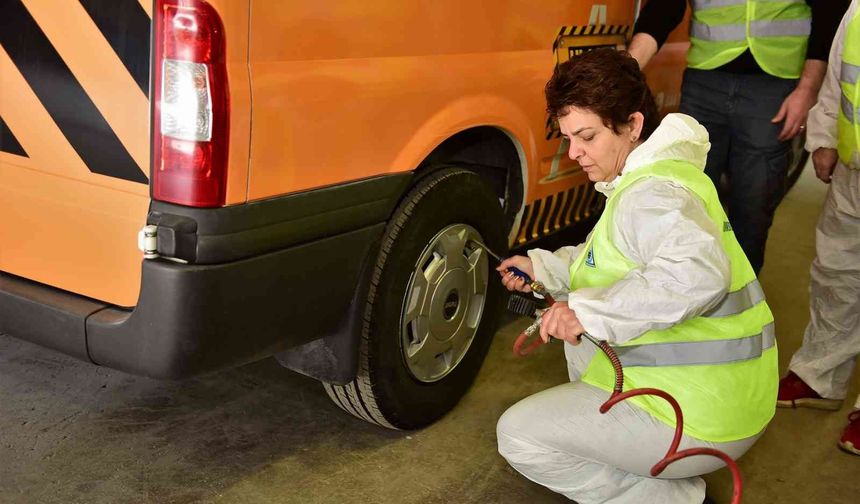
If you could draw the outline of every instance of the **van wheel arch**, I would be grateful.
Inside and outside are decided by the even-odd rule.
[[[447,166],[457,166],[474,172],[483,177],[492,188],[499,199],[504,201],[505,224],[510,229],[523,204],[525,195],[524,166],[525,161],[520,142],[509,133],[495,126],[480,126],[461,131],[442,142],[419,164],[414,173],[420,178]]]

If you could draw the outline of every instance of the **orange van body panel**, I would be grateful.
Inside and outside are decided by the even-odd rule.
[[[118,58],[85,10],[76,2],[57,2],[53,0],[25,0],[25,4],[46,35],[119,138],[139,167],[148,173],[149,159],[149,100],[133,81],[132,77],[121,64],[104,64]]]
[[[150,18],[152,18],[153,14],[152,12],[153,4],[152,0],[137,0],[140,5]]]
[[[420,5],[392,1],[368,2],[354,0],[339,2],[337,10],[321,4],[256,2],[252,3],[251,66],[254,110],[249,200],[379,175],[414,170],[436,146],[460,131],[477,126],[495,126],[512,136],[525,162],[527,201],[555,193],[569,186],[570,178],[539,185],[541,163],[550,163],[558,151],[560,139],[545,140],[545,107],[542,89],[555,64],[552,45],[561,25],[588,25],[592,4],[584,1],[543,2],[538,9],[530,0],[513,0],[488,4],[447,0]],[[606,24],[632,25],[633,2],[606,2]]]
[[[226,202],[227,205],[241,204],[247,202],[248,178],[248,170],[250,153],[251,120],[252,108],[248,64],[248,32],[249,28],[250,0],[209,0],[223,21],[226,41],[226,63],[231,103]]]
[[[149,201],[149,190],[147,185],[91,173],[65,137],[6,52],[0,47],[0,114],[12,129],[29,157],[0,153],[0,270],[88,296],[126,306],[135,305],[139,290],[140,254],[136,247],[137,231],[145,220]],[[149,172],[149,103],[78,2],[56,2],[49,0],[25,0],[25,6],[114,131],[144,175]]]
[[[12,129],[28,157],[0,153],[0,270],[120,306],[135,306],[139,294],[141,253],[137,247],[137,234],[146,221],[149,204],[149,186],[91,172],[56,124],[7,53],[0,47],[0,115]],[[145,93],[139,88],[101,32],[79,2],[57,2],[53,0],[23,0],[23,4],[135,162],[148,178],[150,169],[150,103]],[[211,0],[224,21],[228,44],[228,74],[232,104],[227,202],[232,205],[246,202],[247,192],[251,105],[247,61],[249,0]],[[146,14],[152,16],[152,0],[139,0]]]

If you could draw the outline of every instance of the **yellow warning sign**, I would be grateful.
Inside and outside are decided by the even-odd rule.
[[[626,46],[627,37],[631,30],[631,26],[623,25],[585,25],[583,26],[573,26],[561,27],[553,44],[553,50],[555,58],[557,64],[567,61],[575,56],[596,48],[609,47],[623,50]]]

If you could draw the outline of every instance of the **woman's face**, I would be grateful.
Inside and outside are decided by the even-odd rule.
[[[632,113],[628,125],[619,126],[618,135],[610,128],[606,126],[598,115],[588,110],[570,106],[566,115],[559,117],[558,121],[562,135],[569,141],[569,156],[572,160],[577,161],[592,182],[608,182],[614,179],[620,174],[629,153],[640,143],[639,138],[644,118],[640,112]]]

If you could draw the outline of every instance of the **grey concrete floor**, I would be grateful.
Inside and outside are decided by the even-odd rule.
[[[453,412],[428,429],[410,433],[382,430],[348,416],[332,405],[318,383],[282,369],[272,360],[181,382],[154,381],[88,365],[0,334],[0,503],[376,503],[559,503],[568,501],[514,474],[496,453],[495,421],[508,406],[525,396],[566,380],[561,346],[549,346],[527,359],[514,359],[509,347],[525,320],[509,320],[499,333],[474,387]],[[765,436],[740,462],[745,480],[745,503],[860,503],[860,458],[845,454],[834,447],[851,405],[838,412],[779,410]],[[798,345],[807,319],[808,267],[814,254],[813,229],[826,188],[808,171],[780,207],[771,237],[762,280],[776,318],[782,370]],[[706,476],[710,495],[718,502],[729,502],[732,481],[726,470]],[[856,375],[852,394],[856,394],[860,377]]]

